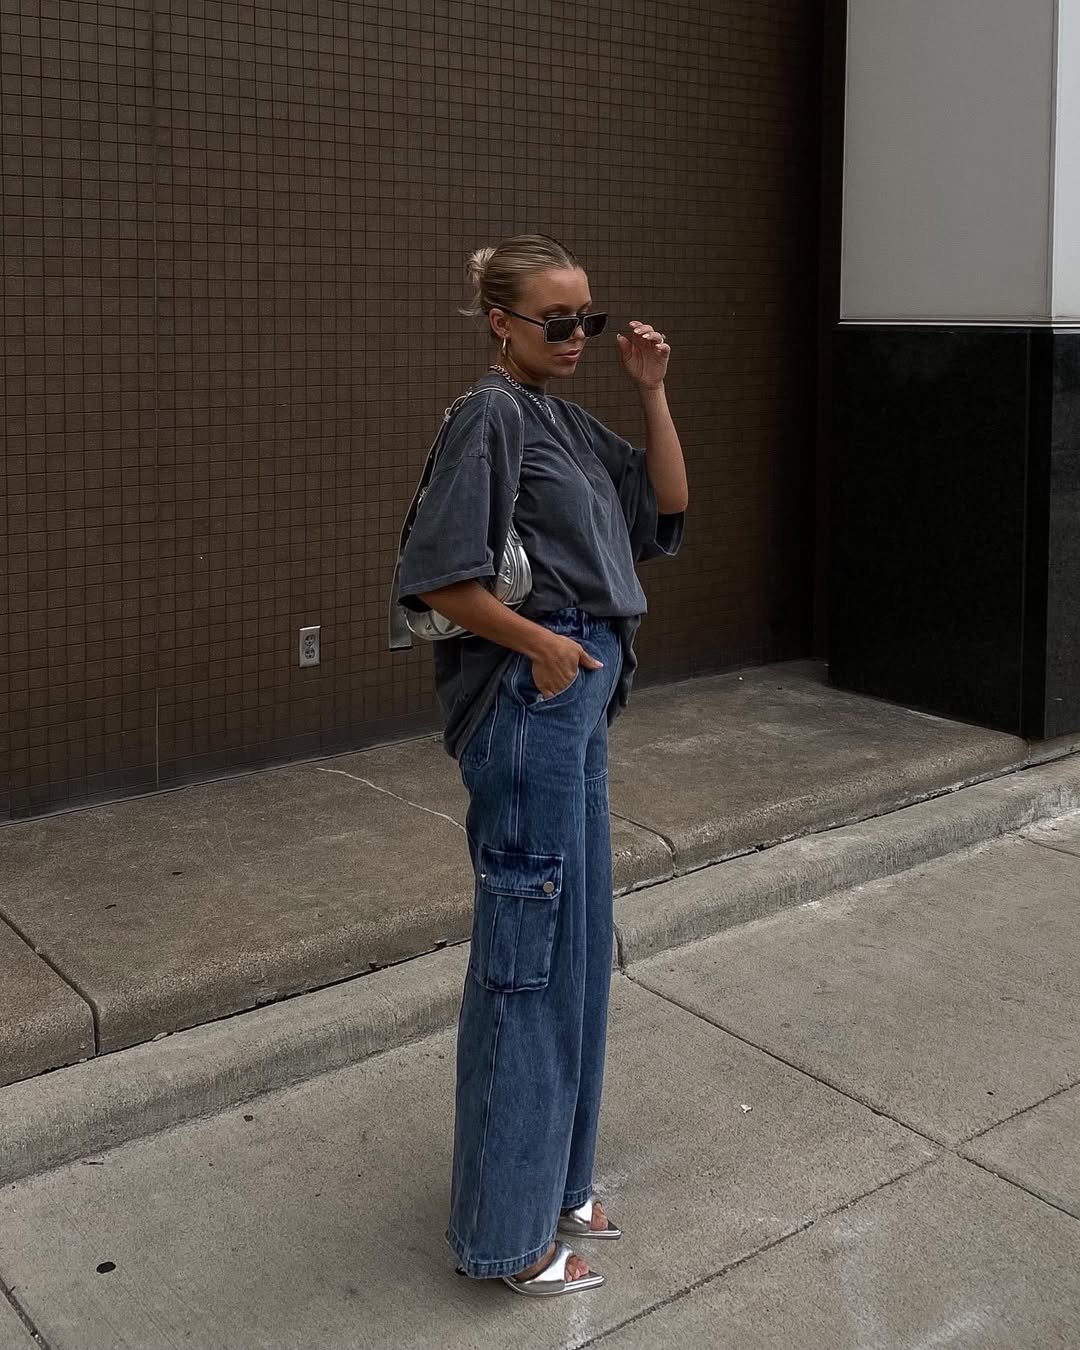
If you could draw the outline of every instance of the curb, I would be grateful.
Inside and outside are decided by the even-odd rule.
[[[758,853],[744,855],[624,897],[615,909],[619,965],[623,968],[668,950],[784,909],[896,873],[1057,816],[1080,810],[1080,754],[1034,768],[1024,769],[867,820],[789,841]]]
[[[461,944],[336,985],[59,1069],[0,1089],[0,1184],[5,1184],[198,1117],[212,1115],[262,1094],[362,1060],[449,1026],[457,1016],[468,957],[467,945]]]
[[[0,1088],[0,1184],[6,1184],[198,1117],[212,1115],[257,1096],[357,1062],[450,1026],[458,1013],[469,948],[462,943],[347,981]],[[797,839],[622,896],[616,903],[616,955],[621,968],[736,925],[879,878],[1080,809],[1080,754],[1022,770],[862,822]]]

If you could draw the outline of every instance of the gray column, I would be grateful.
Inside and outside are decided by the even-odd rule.
[[[829,656],[834,681],[945,714],[1036,736],[1080,729],[1080,0],[848,0],[840,324],[835,343]]]

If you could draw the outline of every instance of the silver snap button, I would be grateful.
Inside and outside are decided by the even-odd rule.
[[[548,881],[543,884],[543,891],[549,894],[554,892],[555,886],[552,881]]]
[[[487,879],[487,875],[484,871],[480,873],[480,878],[482,881]]]

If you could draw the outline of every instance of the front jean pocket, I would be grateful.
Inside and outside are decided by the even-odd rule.
[[[532,677],[532,662],[527,656],[521,655],[516,671],[511,671],[511,687],[516,700],[527,708],[551,709],[573,701],[580,691],[585,673],[583,667],[579,666],[572,680],[565,688],[546,698],[542,698],[539,690]]]
[[[563,855],[502,851],[481,843],[477,857],[477,874],[470,971],[482,986],[497,992],[514,992],[545,987],[549,981],[551,957],[562,886]]]

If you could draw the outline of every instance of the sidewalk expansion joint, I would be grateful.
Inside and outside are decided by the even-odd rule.
[[[959,1145],[955,1146],[904,1120],[823,1076],[813,1072],[773,1050],[767,1048],[719,1021],[682,1002],[668,994],[655,989],[628,971],[623,969],[624,976],[643,990],[740,1042],[812,1081],[833,1091],[854,1103],[940,1149],[955,1153]]]
[[[961,1161],[976,1167],[1012,1188],[1020,1191],[1053,1210],[1075,1221],[1080,1221],[1080,1213],[1071,1210],[1007,1172],[995,1166],[965,1154],[957,1154]]]
[[[1002,1126],[1010,1123],[1064,1094],[1071,1091],[1080,1085],[1080,1077],[1055,1089],[1039,1100],[1018,1109],[1010,1115],[981,1130],[976,1131],[959,1142],[956,1147],[961,1148],[966,1147]]]
[[[1071,858],[1076,862],[1080,862],[1080,853],[1046,841],[1030,838],[1026,836],[1022,836],[1024,842],[1039,848]]]
[[[1021,1108],[998,1121],[952,1144],[877,1106],[847,1089],[775,1052],[764,1047],[729,1027],[670,996],[655,989],[624,970],[623,974],[641,989],[698,1019],[814,1082],[826,1087],[865,1109],[931,1144],[965,1164],[975,1166],[1053,1209],[1074,1219],[1080,1219],[1079,1215],[1003,1171],[964,1152],[972,1143],[1080,1085],[1079,1078],[1056,1089],[1044,1097]]]
[[[597,1335],[576,1343],[574,1350],[583,1350],[601,1343],[609,1337],[663,1309],[722,1279],[737,1269],[794,1239],[823,1221],[849,1210],[882,1191],[910,1178],[940,1162],[940,1156],[920,1161],[911,1168],[883,1181],[800,1223],[788,1231],[729,1261],[716,1270],[650,1305]]]
[[[442,819],[448,822],[464,834],[466,829],[461,823],[445,813],[426,807],[375,783],[370,780],[343,770],[323,767],[319,765],[314,765],[314,771],[343,776],[393,798],[413,808]]]
[[[611,809],[610,814],[612,818],[621,820],[653,836],[661,841],[669,852],[673,870],[673,875],[677,875],[677,857],[676,848],[673,840],[656,827],[635,819],[622,812]],[[642,889],[652,884],[658,884],[653,882],[645,882],[638,886],[631,889]]]
[[[1013,1175],[1002,1167],[974,1157],[968,1151],[971,1146],[1003,1126],[1007,1125],[1080,1086],[1080,1078],[1058,1088],[1037,1101],[1019,1109],[1001,1120],[969,1136],[958,1144],[955,1151],[962,1160],[977,1167],[1013,1187],[1024,1192],[1051,1208],[1075,1220],[1080,1220],[1080,1212],[1070,1209]]]
[[[43,951],[36,947],[30,938],[10,916],[0,912],[0,921],[4,922],[38,959],[42,961],[54,974],[86,1003],[91,1014],[94,1043],[93,1058],[100,1054],[101,1041],[99,1011],[94,999],[81,988],[74,978],[67,974]]]
[[[8,1304],[37,1344],[43,1350],[51,1350],[50,1345],[39,1331],[26,1311],[14,1293],[4,1280],[0,1277],[0,1295]]]

